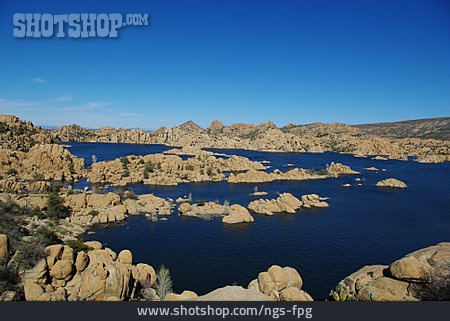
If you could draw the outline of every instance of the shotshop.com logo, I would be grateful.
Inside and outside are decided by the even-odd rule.
[[[54,15],[46,13],[42,14],[38,13],[15,13],[13,16],[13,22],[14,26],[13,33],[14,37],[22,38],[26,37],[33,38],[48,38],[55,35],[59,38],[67,37],[76,38],[109,37],[118,37],[118,29],[124,26],[149,26],[149,21],[148,14],[127,14],[125,20],[121,14],[117,13],[107,14],[103,13],[97,14],[93,13],[71,14],[64,14]]]

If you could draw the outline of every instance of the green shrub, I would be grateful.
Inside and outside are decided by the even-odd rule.
[[[49,228],[44,226],[41,226],[35,231],[33,235],[33,239],[36,243],[40,243],[44,246],[61,243],[61,241],[52,229]]]
[[[16,173],[18,173],[16,169],[8,169],[6,172],[7,175],[11,175],[14,176],[18,174]]]
[[[213,174],[213,172],[211,168],[208,168],[207,170],[207,174],[208,176],[212,176]]]
[[[120,160],[121,164],[122,162],[122,167],[123,169],[127,169],[128,167],[129,161],[127,157],[121,157]]]
[[[16,249],[17,251],[15,257],[15,261],[18,265],[20,267],[25,269],[29,269],[33,268],[36,264],[38,262],[45,257],[45,250],[44,245],[38,242],[23,242],[18,245]]]
[[[74,166],[72,162],[71,161],[68,165],[68,169],[71,174],[74,174],[75,172],[75,170]]]
[[[70,215],[70,211],[68,207],[65,206],[63,201],[61,197],[57,194],[53,192],[48,193],[47,208],[46,213],[48,218],[58,218],[62,219],[67,217]]]
[[[21,292],[21,288],[20,286],[21,280],[17,270],[14,266],[10,265],[8,266],[5,262],[4,264],[0,264],[0,294],[4,292],[9,291]]]
[[[144,170],[146,170],[151,173],[153,173],[155,168],[155,166],[151,161],[147,161],[149,162],[146,162],[144,166]]]
[[[191,164],[187,164],[185,167],[185,169],[190,171],[194,170],[194,166]]]
[[[196,205],[199,206],[203,206],[207,203],[203,200],[200,200],[196,202]]]
[[[87,245],[82,241],[78,240],[69,240],[65,242],[67,243],[66,244],[74,250],[74,252],[87,251],[85,252],[93,250],[93,248]]]
[[[149,178],[149,174],[148,170],[144,168],[143,173],[143,177],[144,179],[148,179]]]

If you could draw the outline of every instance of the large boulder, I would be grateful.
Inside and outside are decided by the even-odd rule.
[[[219,288],[207,294],[198,297],[197,300],[200,301],[272,301],[272,299],[268,296],[255,289],[246,289],[240,286],[228,286],[221,288]]]
[[[165,296],[164,300],[167,301],[181,301],[194,300],[198,298],[198,296],[195,292],[186,290],[180,294],[170,293]]]
[[[370,266],[366,266],[348,276],[338,283],[335,288],[331,291],[330,296],[332,299],[342,301],[349,300],[372,301],[402,301],[435,300],[440,293],[434,294],[436,283],[437,287],[448,286],[448,279],[450,275],[450,241],[425,248],[411,253],[387,266],[380,265]]]
[[[394,178],[389,178],[380,181],[376,183],[376,187],[382,187],[399,188],[405,188],[408,186],[404,182]]]
[[[233,224],[245,222],[252,222],[255,220],[254,219],[250,214],[248,210],[242,206],[238,204],[234,204],[230,206],[230,213],[222,218],[222,222],[225,223],[229,224]]]
[[[126,264],[132,264],[132,255],[131,251],[127,250],[123,250],[118,254],[117,259],[117,261]]]

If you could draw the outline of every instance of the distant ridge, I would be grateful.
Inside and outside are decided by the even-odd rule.
[[[405,138],[432,138],[442,140],[450,140],[450,117],[442,117],[438,118],[432,118],[389,122],[365,124],[351,125],[353,127],[360,129],[364,134],[384,137]]]

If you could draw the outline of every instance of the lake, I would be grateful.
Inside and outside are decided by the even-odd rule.
[[[244,156],[257,161],[270,161],[271,170],[278,168],[284,171],[290,168],[286,164],[293,164],[297,167],[320,169],[333,161],[343,163],[362,173],[333,179],[304,181],[280,181],[258,184],[230,184],[226,182],[181,184],[177,186],[166,187],[135,184],[125,187],[137,194],[152,193],[160,197],[175,199],[191,193],[194,201],[200,200],[238,203],[244,206],[256,198],[250,195],[255,186],[269,193],[268,198],[277,197],[278,193],[289,192],[298,197],[303,194],[314,193],[329,198],[329,208],[313,209],[301,209],[295,214],[278,214],[271,216],[253,214],[256,222],[248,224],[225,225],[218,219],[209,221],[180,217],[176,211],[165,221],[149,221],[145,216],[131,216],[123,223],[106,227],[100,226],[89,229],[96,234],[84,234],[84,240],[98,240],[117,252],[123,249],[131,249],[134,262],[148,263],[157,269],[162,263],[170,269],[176,293],[187,289],[203,294],[219,287],[235,284],[245,286],[262,271],[274,264],[295,267],[300,273],[304,282],[303,288],[316,299],[326,299],[330,290],[343,278],[365,265],[388,264],[412,251],[444,241],[450,241],[450,163],[436,164],[422,164],[411,161],[380,161],[333,153],[314,154],[308,153],[276,153],[239,150],[220,150],[210,149],[214,152]],[[102,143],[70,143],[70,150],[74,155],[85,158],[90,165],[92,155],[96,155],[98,161],[109,160],[128,155],[144,155],[150,153],[159,153],[172,147],[161,145],[112,144]],[[400,179],[409,186],[405,189],[375,188],[375,182],[389,177]],[[378,172],[363,170],[371,165],[380,168]],[[361,177],[363,186],[356,186],[355,177]],[[85,182],[79,182],[76,187],[90,186]],[[341,185],[347,183],[353,186],[346,188]]]

